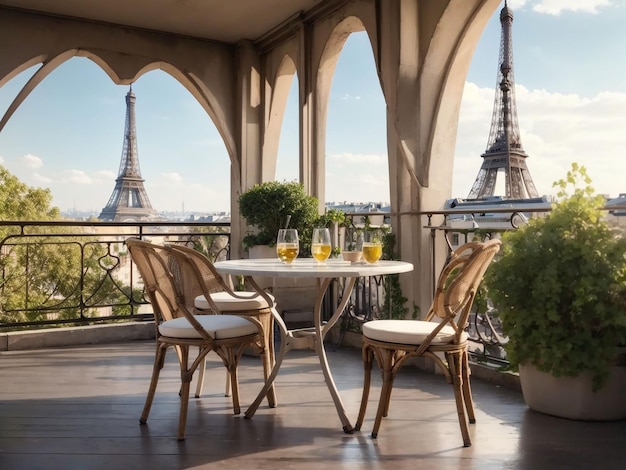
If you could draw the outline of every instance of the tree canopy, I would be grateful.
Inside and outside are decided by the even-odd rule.
[[[82,313],[96,316],[98,307],[110,305],[129,305],[129,291],[114,278],[113,273],[119,266],[119,258],[110,252],[111,245],[91,237],[71,236],[67,227],[36,227],[37,236],[28,236],[32,231],[22,234],[17,226],[0,226],[0,323],[12,324],[30,321],[78,319]],[[51,221],[60,219],[60,210],[51,205],[52,195],[49,189],[34,188],[25,184],[0,165],[0,221]]]
[[[49,189],[35,188],[29,186],[22,182],[15,176],[10,173],[4,166],[0,165],[0,220],[7,221],[44,220],[54,220],[60,218],[60,212],[58,208],[51,206],[52,199],[52,195]]]

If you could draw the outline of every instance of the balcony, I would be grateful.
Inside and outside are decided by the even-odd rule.
[[[362,431],[344,435],[315,356],[310,350],[289,351],[277,380],[278,408],[271,409],[264,403],[251,421],[233,415],[229,398],[223,396],[225,371],[215,355],[211,355],[202,399],[191,399],[185,442],[177,442],[179,370],[174,353],[169,353],[148,423],[144,427],[138,422],[149,383],[154,353],[150,322],[137,313],[138,323],[106,324],[121,318],[92,317],[80,313],[76,323],[91,324],[79,339],[69,330],[26,332],[20,340],[25,350],[0,338],[0,468],[210,468],[218,465],[222,468],[323,468],[338,463],[343,468],[414,468],[417,463],[425,468],[507,468],[526,469],[557,468],[594,468],[601,461],[603,468],[622,468],[625,459],[626,421],[600,423],[571,421],[531,412],[524,403],[515,377],[474,363],[472,384],[478,422],[471,426],[473,446],[463,448],[451,388],[442,377],[411,366],[402,369],[396,382],[389,416],[384,419],[377,440],[369,436],[381,379],[375,372],[369,408]],[[330,364],[349,416],[354,420],[358,412],[362,382],[362,367],[357,334],[351,340],[328,346]],[[261,385],[261,368],[257,358],[245,356],[240,368],[241,402],[244,409],[254,398]],[[100,230],[96,236],[110,254],[121,252],[113,246],[122,242],[107,230]],[[133,232],[142,236],[164,235],[161,228],[137,226]],[[199,226],[192,228],[167,237],[198,237]],[[131,313],[139,311],[138,299],[130,298],[123,301]],[[31,232],[31,237],[16,236],[15,243],[33,242],[32,229],[17,232]],[[429,224],[437,237],[445,234],[445,228]],[[105,275],[112,273],[112,265],[106,265]],[[91,299],[91,293],[84,293],[80,299]],[[330,341],[340,342],[338,333]],[[46,313],[49,323],[55,315]]]
[[[138,424],[149,382],[154,352],[152,340],[21,351],[0,352],[0,463],[2,468],[57,468],[61,469],[140,468],[164,469],[185,468],[309,468],[429,468],[532,469],[555,468],[622,468],[626,455],[626,425],[623,421],[599,423],[570,421],[532,412],[525,407],[520,392],[473,377],[473,388],[478,422],[471,426],[473,447],[463,448],[452,393],[442,376],[428,374],[408,366],[398,376],[389,416],[384,419],[377,440],[369,436],[376,404],[371,401],[362,431],[344,435],[314,354],[300,349],[289,353],[277,379],[278,408],[271,409],[264,403],[251,421],[232,414],[230,399],[223,396],[225,369],[211,354],[202,398],[191,398],[185,442],[175,440],[179,406],[179,375],[175,355],[170,351],[147,425]],[[357,348],[339,348],[328,356],[350,418],[357,418],[362,378],[361,358]],[[244,407],[252,401],[261,385],[259,358],[244,356],[240,369],[241,401]],[[371,398],[376,401],[380,376],[375,374]]]

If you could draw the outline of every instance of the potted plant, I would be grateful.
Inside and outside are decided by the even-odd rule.
[[[303,185],[297,182],[285,182],[271,181],[258,184],[241,194],[238,201],[241,215],[254,230],[246,234],[242,240],[244,249],[248,251],[250,258],[259,258],[276,257],[275,245],[279,229],[288,227],[297,229],[300,243],[298,257],[310,257],[312,231],[319,218],[319,203],[317,198],[306,194]],[[256,281],[261,287],[271,289],[280,312],[287,323],[311,323],[316,298],[317,284],[314,279],[257,277]]]
[[[279,229],[288,227],[298,229],[301,244],[300,251],[301,255],[310,251],[310,238],[313,227],[319,216],[318,209],[319,202],[317,198],[306,194],[303,185],[297,182],[285,182],[271,181],[255,185],[240,195],[238,202],[241,216],[245,219],[249,226],[254,227],[257,231],[248,233],[242,238],[243,247],[247,250],[251,247],[262,245],[274,246]],[[309,251],[305,251],[309,245]]]
[[[566,178],[553,184],[559,188],[558,200],[546,217],[533,218],[525,226],[503,235],[503,248],[500,256],[487,271],[485,283],[508,338],[505,348],[512,367],[519,369],[521,386],[525,401],[531,409],[566,418],[598,420],[626,418],[626,368],[618,365],[624,357],[620,346],[626,346],[626,238],[608,223],[602,210],[605,198],[595,194],[585,168],[574,163]]]

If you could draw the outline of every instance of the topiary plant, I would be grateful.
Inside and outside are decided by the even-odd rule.
[[[618,355],[617,345],[626,345],[626,240],[623,233],[618,232],[604,219],[604,197],[595,195],[585,168],[574,163],[566,178],[553,184],[559,188],[558,200],[546,217],[533,219],[517,230],[504,234],[501,255],[486,273],[485,281],[490,297],[499,313],[508,342],[505,346],[512,366],[515,370],[519,364],[529,363],[555,376],[576,376],[586,371],[592,373],[594,390],[601,387]]]
[[[319,203],[317,198],[306,194],[303,185],[297,182],[282,182],[272,181],[255,185],[240,196],[238,201],[241,216],[245,219],[248,225],[256,228],[257,232],[246,234],[242,240],[245,249],[257,245],[274,245],[279,229],[285,227],[288,222],[290,227],[298,229],[301,243],[301,253],[305,252],[307,240],[310,240],[313,225],[319,216],[318,207]]]

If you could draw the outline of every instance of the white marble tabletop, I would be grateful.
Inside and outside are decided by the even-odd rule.
[[[413,270],[413,265],[407,262],[399,261],[380,260],[373,264],[368,264],[362,261],[353,263],[339,259],[330,259],[322,264],[311,258],[299,258],[290,264],[283,263],[277,258],[264,258],[262,259],[246,259],[222,261],[213,263],[215,267],[219,272],[226,274],[253,276],[294,277],[314,277],[318,278],[341,277],[360,277],[408,272]]]

